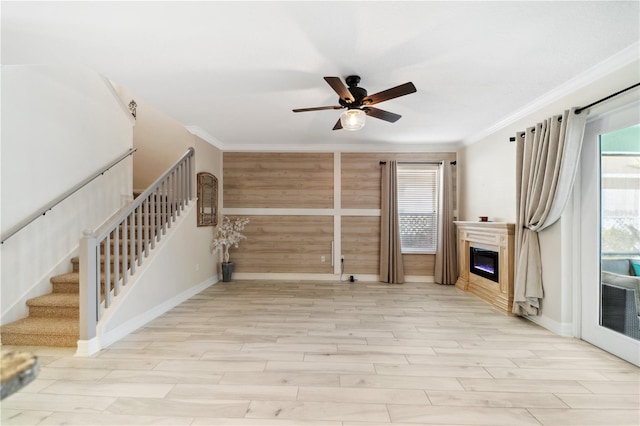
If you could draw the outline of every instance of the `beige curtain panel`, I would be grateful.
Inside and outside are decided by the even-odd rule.
[[[453,167],[448,161],[444,161],[439,168],[439,191],[438,214],[437,237],[437,246],[435,260],[434,282],[438,284],[449,285],[455,284],[458,277],[456,241],[454,220],[452,172]]]
[[[558,220],[570,196],[578,165],[587,114],[575,115],[574,110],[565,111],[562,116],[554,116],[517,135],[516,180],[517,213],[516,230],[516,258],[513,313],[520,315],[540,315],[540,303],[544,296],[542,277],[542,267],[538,233]]]
[[[397,161],[388,161],[381,165],[382,169],[381,184],[381,224],[380,247],[380,271],[379,280],[388,283],[400,284],[404,283],[404,274],[401,250],[399,219],[397,201]]]

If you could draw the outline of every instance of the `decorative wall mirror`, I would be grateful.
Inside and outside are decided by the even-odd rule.
[[[205,172],[201,172],[197,174],[197,189],[198,193],[197,206],[197,226],[216,226],[218,223],[217,204],[218,192],[218,180],[213,174]]]

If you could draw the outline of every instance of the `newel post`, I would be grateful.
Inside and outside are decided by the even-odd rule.
[[[79,290],[80,300],[79,310],[80,320],[80,325],[79,329],[81,341],[90,341],[96,337],[96,331],[98,316],[98,274],[97,269],[99,250],[95,236],[90,229],[84,231],[84,235],[80,241],[79,266],[80,286]]]

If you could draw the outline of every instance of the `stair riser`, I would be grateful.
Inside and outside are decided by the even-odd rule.
[[[131,244],[129,240],[125,243],[121,240],[120,240],[118,244],[120,248],[120,255],[122,255],[123,249],[124,244],[128,245],[127,246],[127,251],[130,252],[131,250]],[[116,245],[112,240],[110,243],[110,252],[113,256],[115,253],[115,249]],[[100,253],[105,253],[104,248],[102,244],[100,248]],[[137,252],[138,248],[137,243],[134,247],[134,252]],[[143,239],[143,243],[144,241],[146,239]]]
[[[29,315],[34,317],[49,318],[68,318],[79,319],[79,308],[55,306],[37,306],[39,307],[29,306]]]
[[[48,335],[28,334],[6,333],[6,332],[2,334],[1,340],[3,345],[30,346],[68,347],[76,347],[80,336],[58,335]]]
[[[71,272],[75,272],[78,273],[80,269],[79,266],[79,262],[72,262],[73,266],[73,271]],[[110,269],[112,273],[114,270],[115,259],[113,255],[111,258],[111,267]],[[101,272],[105,272],[105,269],[104,260],[101,260]],[[119,262],[121,272],[122,271],[124,262],[122,258],[122,256],[120,256],[121,260]],[[130,256],[129,257],[130,260],[127,266],[130,267],[131,261],[133,259],[137,259],[137,256],[134,257]]]
[[[53,285],[53,289],[52,293],[78,294],[79,294],[79,283],[58,283]],[[101,294],[104,294],[104,283],[101,283]],[[114,289],[113,280],[112,282],[111,289]]]
[[[127,235],[129,239],[130,238],[133,231],[133,235],[137,236],[138,230],[137,226],[133,227],[128,227],[127,231]],[[161,226],[158,222],[156,225],[155,233],[152,226],[151,225],[148,232],[152,235],[157,235],[158,232],[161,232]],[[119,238],[122,239],[124,233],[122,228],[120,228],[119,231]],[[147,230],[143,227],[141,231],[144,235],[144,232]],[[114,238],[112,234],[112,239]]]
[[[52,283],[53,287],[52,293],[79,293],[79,283]]]

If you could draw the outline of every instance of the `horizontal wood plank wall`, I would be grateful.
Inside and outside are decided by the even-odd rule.
[[[424,276],[434,276],[435,260],[435,254],[403,254],[403,263],[405,275]]]
[[[380,161],[388,161],[392,160],[403,161],[453,161],[457,158],[455,153],[441,153],[436,152],[432,153],[341,153],[342,190],[341,197],[342,208],[373,209],[380,209]]]
[[[225,152],[223,158],[224,167],[223,180],[224,184],[223,193],[225,208],[334,208],[333,200],[334,164],[333,153],[263,153]]]
[[[246,226],[244,234],[248,239],[241,242],[238,248],[231,249],[230,257],[236,264],[235,270],[239,272],[272,273],[325,273],[330,274],[334,271],[331,262],[331,244],[334,236],[333,227],[333,216],[248,216],[251,222]],[[325,256],[325,262],[321,263],[321,256]]]
[[[247,212],[251,220],[244,233],[249,238],[231,251],[231,258],[236,264],[236,271],[250,273],[303,273],[334,274],[331,264],[331,244],[336,234],[340,235],[341,254],[345,255],[345,273],[350,275],[367,274],[377,275],[379,271],[379,240],[380,216],[350,216],[339,209],[379,210],[380,206],[380,161],[455,161],[456,153],[340,153],[340,170],[334,171],[334,153],[287,153],[225,152],[223,158],[223,209],[262,209],[255,212]],[[403,255],[405,275],[433,276],[435,255]],[[302,216],[295,209],[327,209],[326,216],[321,212],[312,216]],[[339,206],[334,206],[334,178],[341,182]],[[334,219],[337,215],[342,226],[334,232]],[[264,209],[284,209],[271,214]],[[325,262],[321,263],[321,256],[325,256]]]
[[[371,217],[345,216],[341,218],[342,224],[341,239],[342,253],[345,257],[344,266],[344,272],[349,275],[354,274],[379,274],[380,225],[380,217]]]
[[[345,274],[379,274],[380,217],[364,217],[350,216],[342,218],[342,253],[345,257],[345,265],[344,270]],[[423,276],[433,276],[435,264],[435,254],[403,254],[404,275]]]

